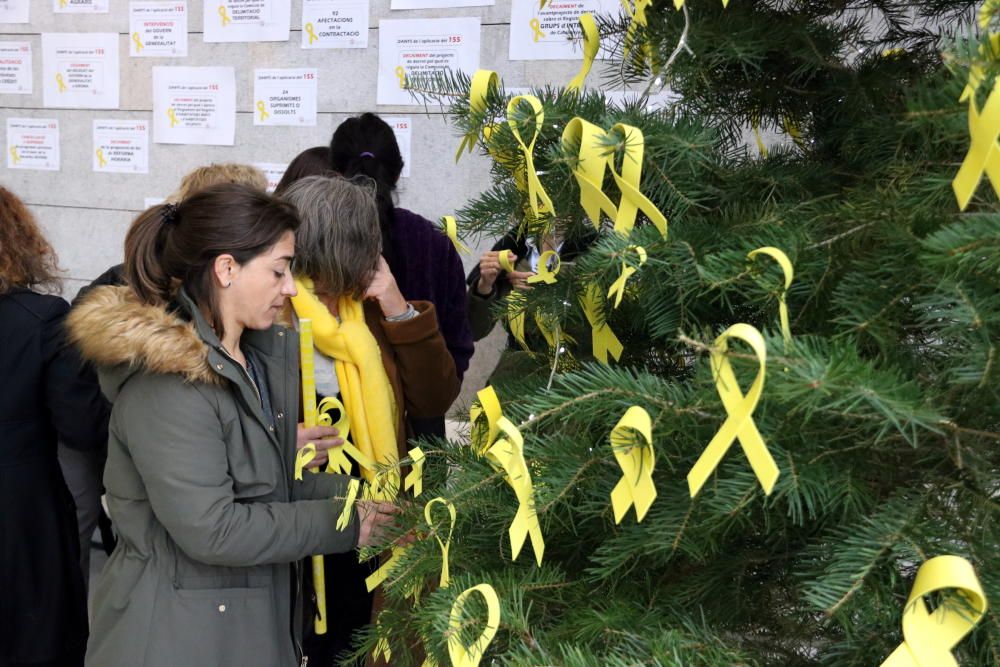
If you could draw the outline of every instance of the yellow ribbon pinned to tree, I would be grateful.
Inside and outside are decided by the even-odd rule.
[[[479,69],[473,76],[470,83],[469,102],[470,111],[476,114],[482,114],[486,111],[487,97],[491,89],[496,90],[499,86],[497,73],[491,70]],[[470,154],[474,148],[479,135],[478,129],[469,132],[464,136],[456,154],[456,163],[467,149]]]
[[[319,40],[319,38],[315,31],[314,23],[308,22],[303,26],[306,32],[309,40],[310,45]]]
[[[524,159],[524,172],[527,180],[528,198],[528,204],[536,220],[543,213],[550,215],[555,214],[552,202],[539,179],[534,167],[533,154],[536,141],[541,131],[544,121],[544,110],[538,98],[532,95],[521,95],[511,99],[507,107],[507,123],[516,140],[521,147]],[[527,103],[534,112],[534,127],[531,139],[527,144],[523,139],[515,115],[516,110],[521,102]]]
[[[179,124],[179,120],[177,119],[175,111],[173,107],[169,107],[166,112],[170,121],[170,128],[174,127]]]
[[[461,254],[468,254],[471,252],[469,247],[462,242],[458,237],[456,220],[454,216],[447,215],[440,218],[444,226],[446,235],[452,243],[456,250]]]
[[[594,358],[607,366],[609,352],[616,361],[620,359],[624,347],[603,317],[603,308],[604,300],[601,289],[597,283],[590,283],[580,297],[581,306],[592,329],[592,346]]]
[[[99,161],[99,168],[105,167],[108,164],[106,159],[102,148],[98,148],[95,153]]]
[[[468,589],[460,594],[452,605],[449,621],[448,652],[453,667],[478,667],[487,648],[495,636],[499,628],[500,618],[500,605],[498,596],[494,588],[488,584],[481,584]],[[467,646],[463,644],[460,636],[461,630],[464,624],[461,618],[465,604],[469,597],[477,592],[485,599],[487,606],[487,619],[485,627],[479,637],[471,644]]]
[[[439,588],[447,588],[450,582],[449,565],[449,551],[456,520],[456,509],[453,503],[441,497],[437,497],[428,502],[425,506],[424,512],[426,521],[440,547],[442,560],[442,567],[439,582]],[[446,540],[442,540],[437,533],[437,528],[433,520],[432,511],[434,505],[441,504],[447,508],[450,519],[448,534]]]
[[[270,114],[266,110],[266,106],[263,100],[258,100],[256,104],[256,108],[259,113],[259,120],[262,121],[266,120]]]
[[[965,210],[975,192],[984,173],[988,176],[990,182],[995,192],[1000,196],[1000,147],[996,144],[1000,133],[1000,79],[996,82],[980,113],[977,109],[974,94],[968,100],[968,110],[970,146],[958,172],[953,180],[952,185],[960,210]]]
[[[673,0],[676,11],[682,8],[685,3],[685,0]],[[722,0],[722,4],[725,9],[728,5],[729,0]]]
[[[523,452],[523,438],[518,428],[505,417],[501,417],[497,423],[504,436],[498,439],[486,454],[487,458],[505,471],[507,482],[514,491],[519,504],[517,511],[508,531],[511,543],[513,561],[517,559],[526,539],[530,537],[537,564],[541,566],[544,553],[544,541],[535,506],[534,492],[531,477]]]
[[[880,667],[959,667],[951,651],[981,620],[987,609],[987,600],[972,565],[966,559],[953,555],[931,558],[919,567],[902,619],[903,643],[882,663]],[[945,589],[952,589],[933,611],[929,611],[923,597]]]
[[[786,347],[790,344],[792,338],[790,328],[787,304],[787,293],[794,279],[794,271],[792,263],[783,251],[775,247],[768,246],[759,248],[748,253],[748,258],[753,259],[760,255],[767,255],[776,261],[784,273],[784,288],[779,296],[779,315],[782,333]]]
[[[637,267],[630,266],[623,257],[622,262],[622,270],[619,276],[609,288],[607,295],[608,299],[614,296],[614,309],[618,308],[624,295],[624,291],[628,280],[632,275],[638,271]],[[641,246],[630,245],[625,250],[626,254],[630,250],[635,252],[639,259],[639,267],[643,266],[647,260],[647,254],[645,249]]]
[[[711,365],[717,391],[727,413],[726,419],[688,474],[687,479],[692,498],[696,495],[719,464],[735,439],[739,439],[742,448],[766,494],[770,494],[779,475],[779,470],[753,420],[753,413],[762,394],[766,368],[766,344],[760,332],[749,324],[740,323],[731,326],[717,338],[710,354]],[[730,338],[742,340],[752,348],[758,360],[758,372],[747,394],[743,395],[727,356],[728,346]]]
[[[470,438],[473,446],[480,455],[485,454],[494,441],[499,433],[498,421],[502,416],[502,410],[496,392],[492,386],[488,386],[477,392],[478,404],[473,404],[470,409],[470,419],[471,433]],[[485,435],[482,428],[477,423],[481,416],[485,416],[487,421]]]
[[[576,74],[566,87],[566,92],[575,91],[582,91],[584,83],[598,54],[600,47],[599,33],[592,13],[588,12],[580,15],[579,22],[583,36],[583,59],[580,71]]]
[[[529,21],[529,25],[533,32],[533,42],[537,43],[538,41],[546,36],[542,31],[540,27],[540,22],[538,18],[533,18]]]
[[[782,121],[785,132],[791,137],[796,145],[800,148],[805,148],[805,142],[800,130],[795,122],[788,116],[784,116]]]
[[[549,250],[542,253],[539,258],[536,275],[531,276],[527,279],[527,283],[534,284],[541,282],[548,284],[553,284],[557,282],[557,275],[561,267],[561,260],[557,252],[553,250]],[[555,264],[551,269],[549,266],[549,262],[554,259]]]
[[[394,545],[391,548],[391,554],[387,560],[373,573],[365,579],[367,592],[371,592],[380,585],[387,579],[390,572],[397,564],[400,558],[407,548]]]
[[[404,480],[404,490],[408,490],[412,489],[414,497],[419,497],[422,492],[422,485],[423,469],[425,461],[425,455],[419,447],[415,447],[409,451],[409,455],[412,461],[411,471],[409,472]]]
[[[65,92],[67,89],[62,73],[55,73],[55,79],[57,83],[58,88],[58,92],[61,93]]]
[[[631,406],[615,426],[610,435],[610,441],[616,459],[623,472],[622,477],[610,494],[616,524],[620,523],[630,507],[635,508],[637,522],[641,522],[657,496],[657,491],[652,478],[655,460],[652,439],[651,420],[647,411],[638,406]],[[638,434],[641,438],[634,438],[634,433]]]
[[[967,83],[960,96],[959,101],[974,100],[976,92],[986,77],[986,66],[981,62],[975,62],[971,64]],[[981,59],[985,59],[996,60],[1000,55],[1000,33],[995,33],[990,35],[987,43],[981,45],[978,52]]]
[[[221,21],[221,25],[224,27],[230,23],[231,19],[228,14],[227,9],[225,5],[218,5],[218,13],[220,17]]]
[[[624,55],[625,59],[629,58],[634,47],[635,38],[635,34],[640,26],[645,28],[648,24],[646,13],[647,8],[652,4],[652,0],[620,0],[622,6],[626,14],[631,20],[626,32],[624,43]],[[641,49],[643,57],[652,64],[652,47],[648,40]]]
[[[622,135],[624,143],[624,153],[620,173],[616,168],[614,154],[609,159],[609,167],[622,196],[614,226],[616,232],[626,237],[630,234],[634,226],[638,212],[642,211],[658,229],[663,237],[667,237],[667,219],[652,202],[640,190],[641,185],[642,165],[644,154],[644,138],[641,130],[632,126],[620,123],[612,127],[611,132],[619,131]]]
[[[562,136],[564,154],[571,155],[578,143],[577,160],[572,172],[579,185],[581,206],[596,229],[600,228],[600,216],[602,209],[613,221],[618,215],[618,209],[603,191],[603,182],[609,160],[601,141],[607,135],[603,129],[579,117],[575,117],[565,127]]]
[[[526,298],[523,293],[513,288],[507,295],[507,318],[508,324],[511,334],[521,347],[527,351],[531,351],[525,339],[526,303]]]
[[[131,36],[133,42],[135,46],[135,49],[137,53],[141,52],[143,50],[144,46],[141,40],[139,32],[133,32]]]
[[[557,350],[562,347],[561,353],[567,351],[562,343],[574,344],[575,340],[569,335],[562,331],[560,324],[557,317],[550,315],[546,315],[537,310],[534,314],[535,323],[550,348]]]

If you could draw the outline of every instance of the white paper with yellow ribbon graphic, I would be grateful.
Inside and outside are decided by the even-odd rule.
[[[633,253],[636,254],[638,266],[631,266],[625,258],[622,259],[622,269],[618,278],[612,283],[607,293],[608,298],[614,297],[614,308],[618,308],[623,298],[628,279],[637,272],[639,267],[643,266],[647,260],[647,255],[645,247],[631,245],[626,247],[622,254],[626,256]]]
[[[612,175],[621,193],[621,198],[614,227],[618,234],[628,237],[633,229],[639,211],[645,214],[665,239],[667,235],[667,220],[661,211],[641,192],[642,168],[644,153],[644,138],[641,130],[635,127],[619,123],[612,127],[609,133],[616,133],[621,139],[623,147],[620,172],[617,167],[614,156],[611,157],[609,164]]]
[[[255,102],[254,119],[254,126],[287,126],[310,127],[315,126],[317,122],[318,71],[314,68],[298,68],[294,69],[255,69],[253,98]]]
[[[234,67],[168,67],[154,66],[153,71],[153,138],[155,143],[222,145],[235,145],[236,100],[235,73]]]
[[[458,253],[467,255],[471,252],[470,248],[459,239],[456,220],[454,216],[446,215],[441,218],[443,229],[445,234],[452,243]]]
[[[591,13],[584,13],[579,20],[580,27],[583,37],[583,59],[580,70],[567,85],[566,91],[582,91],[585,82],[600,49],[600,43],[599,34],[594,17]]]
[[[67,0],[53,0],[52,5],[54,13],[65,13],[69,14],[74,13],[84,14],[109,13],[109,0],[74,0],[72,3]]]
[[[229,42],[288,41],[290,34],[291,0],[205,0],[203,15],[203,37],[205,42]]]
[[[334,49],[338,48],[353,49],[368,48],[368,42],[370,6],[368,0],[303,0],[302,8],[301,39],[301,49]]]
[[[487,452],[487,458],[505,472],[507,482],[514,491],[518,502],[518,508],[509,530],[513,560],[517,559],[526,539],[530,537],[537,564],[541,565],[544,553],[544,541],[536,511],[533,484],[523,450],[523,437],[517,427],[505,417],[501,417],[497,423],[502,435]]]
[[[486,110],[487,100],[490,90],[499,91],[499,80],[497,74],[490,70],[480,69],[471,77],[469,97],[469,107],[471,112],[478,116],[483,114]],[[463,138],[457,150],[455,160],[459,160],[465,151],[471,153],[474,149],[480,133],[478,129],[468,132]]]
[[[582,43],[580,20],[583,15],[588,14],[615,17],[622,11],[618,0],[577,0],[571,3],[542,3],[537,0],[520,1],[515,0],[511,5],[508,58],[512,60],[572,60],[579,61],[586,46]]]
[[[186,0],[172,1],[161,0],[143,1],[132,0],[129,4],[130,57],[186,57],[188,53],[188,4]]]
[[[507,105],[507,123],[521,149],[527,186],[528,206],[536,219],[546,216],[554,216],[555,212],[552,202],[538,177],[534,164],[534,152],[535,144],[544,122],[544,109],[538,98],[532,95],[520,95],[512,98]],[[526,117],[520,107],[523,102],[529,107],[532,113]]]
[[[447,641],[449,655],[453,667],[478,667],[489,645],[498,631],[501,618],[499,598],[494,588],[488,584],[481,584],[463,591],[456,599],[451,608]],[[478,593],[485,600],[487,608],[487,618],[482,631],[476,640],[468,644],[463,641],[461,630],[471,624],[463,618],[466,603],[471,596]]]
[[[580,296],[580,302],[585,315],[592,329],[592,352],[594,357],[603,364],[607,365],[609,355],[618,361],[624,349],[622,344],[604,317],[604,296],[600,287],[597,283],[590,283]]]
[[[770,494],[779,475],[779,470],[756,426],[753,415],[763,391],[766,367],[766,344],[760,332],[750,325],[741,323],[730,327],[717,338],[709,356],[715,386],[727,414],[727,418],[687,475],[691,497],[696,496],[723,458],[735,440],[739,440],[741,447],[766,494]],[[738,339],[749,345],[753,350],[758,362],[758,372],[747,394],[743,394],[727,355],[730,339]]]
[[[58,119],[22,118],[6,118],[7,155],[7,167],[13,169],[27,169],[56,171],[60,170],[60,128]]]
[[[43,107],[90,109],[117,109],[119,105],[120,66],[119,57],[119,35],[115,33],[42,33]]]
[[[902,617],[902,631],[904,640],[880,667],[959,667],[952,653],[953,648],[979,623],[986,611],[988,603],[973,566],[962,557],[947,555],[933,558],[920,565]],[[924,599],[926,595],[948,591],[935,609],[931,612]]]
[[[765,255],[773,259],[781,268],[784,278],[784,287],[779,296],[779,317],[782,334],[786,347],[791,344],[792,337],[790,329],[789,314],[787,304],[787,293],[794,279],[794,269],[792,263],[784,252],[776,247],[767,246],[759,248],[748,253],[748,258],[752,260],[760,255]]]
[[[632,406],[626,412],[613,429],[609,438],[614,455],[622,471],[622,476],[610,494],[616,524],[621,522],[630,507],[635,508],[637,522],[641,522],[657,496],[657,492],[652,477],[655,462],[650,415],[640,406]]]
[[[494,442],[499,432],[498,421],[503,416],[501,405],[493,387],[488,386],[477,392],[477,402],[470,407],[470,437],[471,443],[477,453],[483,456]],[[485,424],[479,421],[485,416]]]
[[[456,520],[456,510],[454,504],[442,497],[438,497],[429,501],[425,506],[424,513],[427,524],[440,548],[442,562],[439,588],[447,588],[450,582],[449,557],[449,551]],[[442,539],[443,532],[441,524],[434,521],[433,514],[435,505],[441,505],[445,507],[448,513],[449,522],[446,537]]]
[[[579,117],[574,117],[565,127],[562,136],[563,150],[567,157],[576,160],[573,166],[573,173],[579,185],[581,205],[594,227],[599,229],[601,220],[601,212],[614,221],[618,216],[618,208],[605,193],[603,189],[605,174],[609,165],[609,154],[601,141],[606,138],[605,130]]]
[[[93,142],[94,150],[93,171],[100,172],[140,174],[149,173],[149,135],[148,122],[144,120],[137,121],[101,119],[93,121]]]

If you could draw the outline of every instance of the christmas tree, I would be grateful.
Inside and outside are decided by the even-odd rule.
[[[630,1],[622,16],[595,19],[602,43],[615,55],[603,75],[652,91],[668,85],[678,99],[668,108],[650,112],[643,101],[618,105],[578,87],[534,91],[538,101],[515,99],[486,75],[439,77],[413,86],[450,101],[458,132],[492,160],[493,187],[456,214],[460,234],[502,236],[513,224],[530,237],[553,229],[568,239],[600,231],[583,255],[497,313],[543,331],[550,342],[531,352],[537,370],[493,382],[499,408],[483,393],[469,441],[421,443],[428,473],[418,500],[403,501],[401,524],[421,537],[397,555],[385,583],[386,607],[358,651],[391,649],[393,665],[417,664],[416,642],[436,664],[503,664],[530,665],[879,665],[905,642],[922,663],[897,655],[897,664],[1000,665],[1000,623],[974,590],[1000,602],[1000,358],[1000,207],[995,189],[979,181],[984,172],[999,186],[995,78],[1000,69],[1000,15],[969,1]],[[917,569],[943,554],[965,559],[979,578],[943,579],[914,590]],[[910,592],[940,611],[904,637],[903,613],[926,606]],[[490,620],[484,595],[459,595],[480,583],[493,587],[500,616]],[[945,616],[962,629],[947,640],[935,636]]]

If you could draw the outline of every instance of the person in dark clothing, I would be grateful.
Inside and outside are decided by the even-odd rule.
[[[24,204],[8,190],[0,188],[0,376],[5,380],[0,386],[0,497],[0,601],[0,665],[7,667],[70,667],[82,665],[88,634],[88,626],[84,575],[79,564],[80,546],[74,503],[57,461],[57,442],[80,451],[96,451],[106,444],[108,413],[93,372],[84,368],[75,348],[67,344],[63,326],[70,305],[61,298],[43,292],[58,289],[56,256]]]
[[[303,151],[290,162],[274,191],[275,196],[281,197],[289,187],[300,179],[310,176],[332,174],[330,152],[329,146],[316,146]]]

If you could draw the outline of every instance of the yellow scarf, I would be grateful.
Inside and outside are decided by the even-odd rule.
[[[295,280],[298,294],[291,299],[297,317],[311,320],[316,347],[324,354],[333,358],[342,398],[350,420],[352,438],[356,447],[377,464],[395,466],[398,461],[396,436],[397,408],[393,391],[384,367],[377,342],[366,324],[362,302],[346,296],[338,297],[339,322],[315,295],[312,281],[308,278]],[[398,488],[398,470],[389,476],[387,492]],[[374,472],[362,467],[362,475],[370,482],[374,481]]]

